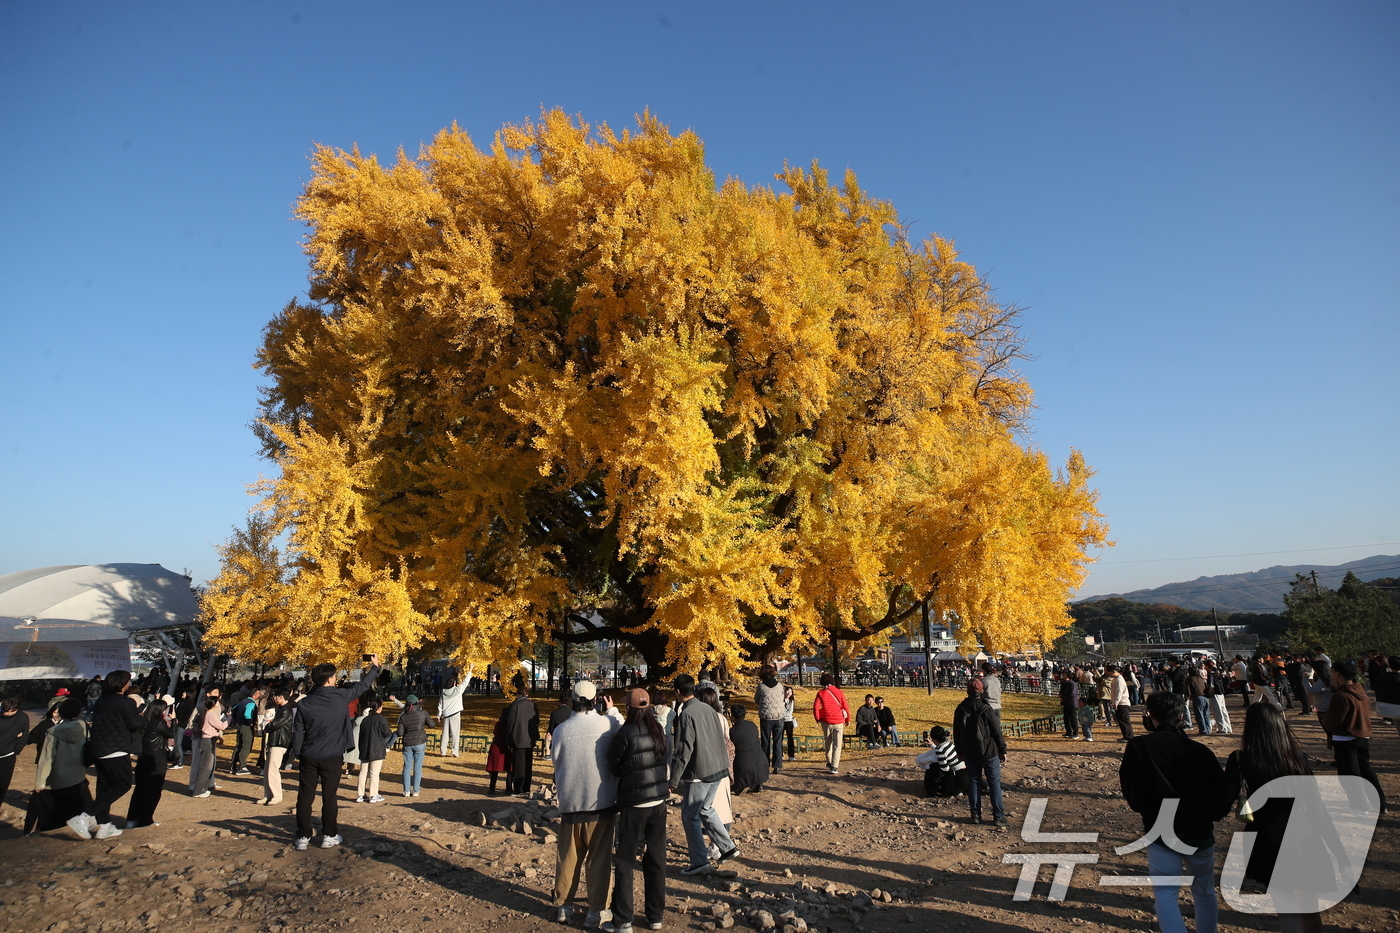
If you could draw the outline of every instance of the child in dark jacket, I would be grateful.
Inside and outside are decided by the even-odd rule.
[[[381,803],[384,799],[379,793],[380,774],[387,754],[387,747],[394,735],[387,720],[381,713],[382,701],[373,698],[365,703],[370,710],[361,723],[358,736],[359,766],[356,803]]]
[[[510,706],[505,706],[494,728],[492,741],[488,750],[486,766],[490,781],[489,794],[496,794],[498,777],[502,774],[509,774],[513,769],[513,761],[510,748],[507,722]],[[509,779],[505,789],[509,789]]]

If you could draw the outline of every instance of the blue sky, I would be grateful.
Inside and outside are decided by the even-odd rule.
[[[855,170],[869,193],[892,201],[917,235],[947,235],[1023,315],[1039,409],[1030,440],[1060,462],[1077,446],[1094,467],[1117,547],[1102,554],[1084,595],[1287,563],[1331,563],[1400,550],[1399,439],[1391,421],[1400,386],[1400,5],[1393,3],[871,3],[359,3],[125,4],[16,0],[0,8],[0,241],[2,573],[52,564],[139,560],[214,576],[216,548],[252,505],[244,487],[269,471],[250,433],[259,375],[250,366],[264,324],[306,285],[306,265],[292,211],[317,142],[395,157],[456,120],[484,144],[499,127],[555,107],[621,128],[647,106],[673,128],[696,130],[718,175],[766,185],[786,161]]]

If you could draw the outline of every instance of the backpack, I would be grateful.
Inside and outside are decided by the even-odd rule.
[[[250,698],[246,698],[238,703],[234,711],[233,718],[234,724],[239,726],[252,725],[256,717],[256,703]]]

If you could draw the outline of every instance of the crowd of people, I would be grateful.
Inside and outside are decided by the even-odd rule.
[[[81,839],[106,839],[155,822],[169,772],[188,767],[188,794],[203,799],[216,790],[220,747],[231,736],[227,772],[262,775],[261,805],[281,804],[284,776],[295,773],[296,850],[340,845],[338,789],[347,771],[356,772],[356,803],[382,804],[380,777],[391,747],[402,752],[402,794],[420,795],[424,760],[436,730],[440,755],[459,756],[463,684],[449,671],[440,684],[435,717],[415,693],[398,699],[376,657],[355,681],[342,676],[333,664],[317,665],[299,682],[286,677],[224,685],[172,684],[162,669],[135,680],[124,670],[56,694],[34,729],[14,698],[0,701],[0,796],[8,789],[17,756],[27,745],[36,748],[36,777],[26,819],[26,833],[66,827]],[[586,892],[585,926],[629,933],[635,922],[659,929],[664,908],[668,800],[677,797],[686,852],[685,877],[721,871],[741,853],[731,833],[734,795],[759,792],[795,758],[795,692],[764,664],[749,702],[684,673],[665,689],[632,687],[617,702],[586,678],[576,681],[543,723],[528,681],[516,674],[487,749],[488,792],[531,797],[537,756],[551,759],[561,824],[552,901],[558,921],[570,920],[581,884]],[[1123,744],[1120,779],[1124,798],[1150,831],[1171,800],[1175,847],[1156,841],[1146,846],[1150,874],[1191,878],[1198,932],[1214,929],[1214,825],[1243,797],[1282,775],[1310,774],[1317,764],[1303,755],[1284,711],[1319,719],[1338,775],[1356,775],[1373,785],[1383,811],[1386,799],[1369,758],[1372,712],[1400,724],[1400,659],[1378,656],[1335,663],[1319,648],[1300,654],[1239,657],[1227,664],[1181,657],[1156,664],[1063,665],[1054,669],[1066,740],[1093,742],[1095,725],[1116,726]],[[1000,774],[1009,750],[1001,721],[1004,670],[989,661],[969,670],[949,726],[901,735],[886,698],[869,693],[853,712],[835,675],[823,673],[810,710],[822,732],[826,771],[839,776],[847,728],[869,748],[919,743],[926,795],[966,798],[971,823],[1008,827]],[[1269,884],[1288,819],[1287,806],[1272,800],[1253,815],[1257,837],[1246,877]],[[1237,694],[1245,711],[1238,747],[1222,766],[1212,750],[1189,736],[1236,734],[1226,701]],[[1159,923],[1163,931],[1184,930],[1174,886],[1156,888]],[[1317,930],[1316,915],[1302,912],[1283,917],[1287,930]],[[638,868],[644,892],[640,911],[633,902]],[[393,726],[385,714],[386,703],[398,711]],[[129,792],[124,820],[116,811]],[[320,828],[312,821],[320,797]]]

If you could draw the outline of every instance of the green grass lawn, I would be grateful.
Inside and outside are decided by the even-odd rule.
[[[901,734],[919,735],[936,724],[951,729],[953,711],[966,694],[960,689],[937,688],[930,697],[924,688],[891,687],[878,690],[895,714],[897,728]],[[504,697],[469,695],[465,698],[461,732],[465,735],[491,735],[494,725],[507,701]],[[1006,693],[1003,697],[1002,721],[1006,722],[1039,718],[1060,712],[1057,698],[1043,695]],[[819,736],[822,732],[812,718],[811,709],[817,687],[795,687],[797,718],[795,732],[799,735]],[[536,696],[543,725],[557,704],[557,697]],[[860,686],[845,690],[853,710],[863,701],[865,693],[874,691]],[[731,701],[742,702],[753,711],[752,690],[742,688],[730,694]],[[603,691],[619,699],[624,691]],[[436,700],[429,699],[427,708],[435,710]],[[392,719],[393,709],[385,709]]]

